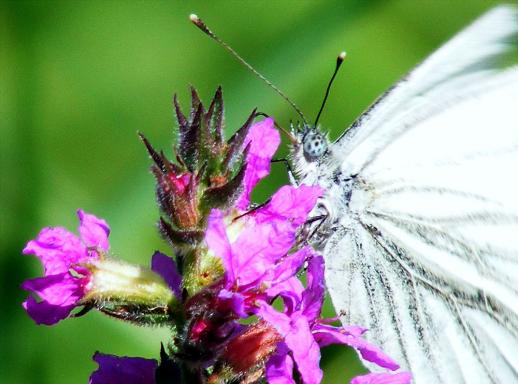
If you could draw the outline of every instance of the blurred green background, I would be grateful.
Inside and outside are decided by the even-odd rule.
[[[167,334],[158,329],[135,328],[92,312],[83,318],[65,321],[53,327],[36,326],[19,306],[26,296],[18,287],[23,280],[42,273],[37,259],[19,254],[26,241],[34,237],[42,226],[56,225],[77,228],[75,210],[79,207],[106,219],[112,228],[111,245],[114,255],[146,265],[154,249],[169,252],[154,228],[158,215],[148,157],[135,132],[141,129],[156,147],[170,150],[176,132],[171,106],[172,93],[176,92],[187,106],[189,84],[196,86],[206,102],[220,83],[224,90],[228,136],[243,122],[254,106],[274,116],[282,126],[297,117],[285,102],[188,22],[188,14],[194,12],[297,103],[311,121],[315,115],[338,53],[345,49],[349,55],[336,82],[321,122],[335,138],[374,98],[467,23],[498,2],[485,0],[329,1],[276,1],[263,2],[91,1],[0,2],[0,112],[1,202],[0,381],[4,383],[84,383],[96,367],[90,358],[96,350],[119,355],[157,357],[160,342]],[[329,348],[323,356],[326,383],[344,383],[360,369],[354,354],[345,348]],[[288,179],[282,165],[273,165],[273,176],[259,187],[255,198],[260,201]]]

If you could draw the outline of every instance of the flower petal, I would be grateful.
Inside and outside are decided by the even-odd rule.
[[[181,300],[182,295],[181,291],[182,277],[179,273],[175,261],[170,257],[165,255],[158,251],[157,251],[152,255],[151,269],[155,272],[159,274],[166,282],[179,300]]]
[[[345,332],[343,328],[319,324],[315,324],[312,329],[315,339],[321,347],[333,344],[344,344],[352,347],[359,351],[363,359],[376,364],[381,367],[396,371],[400,367],[394,360],[387,355],[379,348],[358,336]]]
[[[289,296],[296,300],[296,305],[300,302],[304,288],[304,287],[300,280],[295,276],[294,276],[284,281],[274,285],[270,288],[266,290],[268,297],[273,298],[278,295],[282,296],[285,292],[289,294]]]
[[[266,293],[269,298],[274,299],[277,295],[283,300],[284,304],[284,312],[289,315],[297,310],[298,307],[301,300],[301,296],[304,289],[303,285],[296,276],[277,284],[268,289]]]
[[[253,189],[260,180],[269,174],[270,168],[271,160],[280,143],[280,134],[274,127],[274,122],[272,118],[266,118],[266,119],[251,126],[247,136],[245,139],[244,146],[251,145],[246,160],[246,167],[243,185],[244,185],[244,190],[236,205],[237,208],[243,211],[247,209],[250,203],[250,196]]]
[[[85,246],[77,236],[65,229],[60,227],[46,228],[42,229],[35,240],[29,241],[23,251],[23,254],[32,254],[38,257],[44,266],[45,275],[51,275],[68,272],[72,264],[83,262],[87,257],[87,251]]]
[[[302,296],[302,302],[301,306],[304,314],[310,322],[320,317],[322,307],[324,300],[325,289],[324,282],[324,260],[322,256],[315,256],[308,262],[307,279],[307,287]]]
[[[72,277],[68,272],[64,273],[27,280],[22,284],[22,288],[28,291],[35,293],[42,299],[39,303],[31,296],[22,304],[31,318],[38,324],[52,325],[67,317],[84,295],[83,283],[82,279]]]
[[[286,221],[280,222],[279,220],[266,223],[258,223],[253,220],[248,220],[246,225],[235,242],[232,245],[236,278],[239,280],[239,285],[246,285],[261,278],[264,273],[274,268],[278,261],[287,254],[292,247],[295,241],[295,230],[292,224]]]
[[[91,247],[98,247],[104,251],[109,249],[108,237],[111,230],[105,220],[98,218],[94,215],[86,213],[82,210],[78,208],[77,213],[80,221],[79,232],[82,239],[86,246]]]
[[[265,374],[268,384],[296,384],[296,383],[293,377],[293,362],[292,358],[288,354],[288,350],[287,346],[283,343],[279,343],[276,354],[271,357],[266,364],[266,370]]]
[[[210,250],[217,256],[221,258],[230,284],[235,281],[234,266],[235,259],[227,234],[222,211],[214,208],[209,215],[207,229],[205,235],[205,240]]]
[[[258,222],[267,222],[273,219],[282,220],[289,220],[296,228],[305,222],[309,213],[315,205],[318,199],[323,193],[323,189],[317,186],[308,186],[303,184],[298,187],[287,185],[280,188],[272,197],[269,203],[264,207],[256,211],[254,215]]]
[[[296,313],[289,317],[285,314],[278,312],[269,305],[265,303],[260,303],[258,315],[273,326],[284,338],[285,343],[291,351],[298,370],[305,384],[319,384],[323,378],[323,373],[319,366],[320,356],[320,349],[313,336],[307,319],[301,313]]]
[[[349,326],[343,326],[341,327],[344,332],[356,336],[360,336],[364,334],[367,330],[367,328],[359,326],[351,325],[347,325]]]
[[[402,372],[394,374],[386,373],[372,373],[365,375],[355,377],[351,380],[351,384],[411,384],[412,375],[408,372]]]
[[[259,316],[266,321],[276,328],[276,329],[283,337],[291,331],[291,321],[289,316],[276,310],[271,306],[263,302],[259,302],[258,316]]]
[[[323,378],[323,373],[319,366],[320,358],[320,349],[313,336],[308,322],[304,315],[292,317],[292,329],[290,333],[286,335],[285,342],[292,352],[298,370],[305,384],[319,384]]]
[[[55,305],[45,301],[38,302],[30,295],[22,305],[29,315],[37,324],[42,325],[53,325],[61,320],[67,318],[72,310],[74,309],[75,305],[64,306],[60,305]]]
[[[232,245],[234,264],[234,273],[240,285],[245,285],[260,279],[263,274],[275,267],[279,260],[285,256],[293,246],[296,240],[296,234],[299,227],[306,219],[309,212],[313,207],[322,190],[318,187],[312,187],[302,186],[298,188],[286,186],[280,189],[266,206],[257,210],[251,214],[237,239]]]
[[[287,256],[280,261],[274,268],[267,271],[267,275],[263,277],[262,281],[273,286],[286,280],[296,275],[296,274],[302,267],[304,263],[307,259],[312,253],[311,247],[305,247]]]
[[[156,360],[136,357],[120,357],[111,355],[103,354],[96,352],[92,359],[97,362],[99,367],[90,377],[89,384],[155,384],[155,371],[158,365]]]
[[[224,308],[230,310],[234,313],[241,318],[245,318],[249,316],[246,310],[245,305],[245,297],[241,294],[236,292],[232,292],[226,289],[222,289],[218,294],[219,303],[219,307],[223,309]]]

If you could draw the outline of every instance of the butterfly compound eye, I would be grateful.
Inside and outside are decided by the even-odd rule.
[[[323,155],[324,155],[327,150],[327,142],[325,138],[321,134],[317,133],[311,133],[306,135],[306,136],[303,140],[303,149],[304,155],[307,161],[315,161],[319,159]]]

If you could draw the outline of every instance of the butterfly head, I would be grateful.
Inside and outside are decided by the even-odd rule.
[[[298,125],[295,128],[292,124],[292,131],[295,137],[294,141],[296,152],[303,156],[306,162],[311,163],[318,161],[323,156],[327,153],[329,145],[329,140],[326,134],[322,132],[317,128],[308,124],[302,124],[302,126]]]
[[[301,141],[304,156],[308,162],[312,162],[317,160],[323,156],[327,152],[328,146],[327,139],[324,134],[320,132],[315,128],[308,128],[304,135],[302,137],[302,143]]]

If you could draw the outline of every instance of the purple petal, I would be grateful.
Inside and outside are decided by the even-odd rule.
[[[51,275],[68,272],[71,265],[85,261],[88,257],[88,253],[85,246],[77,236],[63,228],[59,227],[47,228],[42,229],[35,240],[29,241],[23,251],[24,254],[32,254],[38,257],[44,266],[45,275]]]
[[[280,189],[274,196],[268,205],[239,220],[239,234],[234,242],[230,244],[226,229],[222,212],[218,210],[213,210],[209,218],[208,228],[206,234],[206,241],[212,252],[221,257],[231,284],[237,280],[239,286],[244,286],[262,282],[264,273],[271,274],[266,279],[279,281],[288,278],[291,271],[281,269],[274,270],[281,259],[285,257],[295,243],[297,229],[306,219],[309,212],[313,207],[322,191],[319,187],[302,186],[298,188],[287,186]],[[295,255],[292,260],[294,263],[299,255]]]
[[[234,271],[236,277],[239,281],[239,285],[245,285],[260,279],[263,274],[274,268],[280,258],[285,256],[292,247],[295,241],[295,234],[296,230],[291,223],[287,222],[273,221],[266,223],[257,223],[254,219],[249,219],[237,239],[232,245],[235,270]]]
[[[301,300],[301,296],[304,289],[303,285],[297,277],[293,277],[283,282],[273,286],[266,291],[267,296],[272,299],[278,296],[283,300],[284,304],[284,312],[289,315],[293,313],[297,308]]]
[[[249,316],[249,312],[248,314],[245,307],[245,298],[242,294],[223,289],[218,293],[218,298],[220,301],[219,305],[221,305],[220,309],[226,308],[230,310],[234,313],[241,318],[245,318]]]
[[[299,372],[305,384],[319,384],[323,376],[322,371],[319,366],[320,356],[320,349],[313,336],[308,321],[303,315],[298,312],[289,317],[285,314],[278,312],[269,305],[265,303],[260,303],[258,315],[273,326],[284,338],[286,344],[291,351]]]
[[[271,271],[280,259],[285,256],[295,243],[298,227],[306,220],[308,212],[312,209],[321,192],[321,188],[303,186],[296,188],[287,186],[280,189],[274,196],[269,204],[253,213],[246,223],[237,240],[232,245],[234,264],[234,273],[239,280],[239,285],[245,285],[260,279],[265,272]]]
[[[320,358],[320,349],[312,335],[308,321],[303,315],[292,317],[292,329],[290,333],[286,335],[285,341],[290,350],[291,350],[299,372],[305,384],[319,384],[323,378],[323,373],[319,366]]]
[[[362,336],[367,330],[367,328],[359,326],[349,325],[347,326],[343,326],[341,327],[344,332],[355,336]]]
[[[355,336],[360,337],[367,331],[367,328],[359,326],[353,325],[343,326],[337,327],[332,325],[324,324],[328,320],[332,320],[337,321],[334,319],[319,319],[318,323],[315,324],[314,327],[315,332],[328,332],[332,333],[335,332],[339,332],[342,334]]]
[[[36,293],[42,301],[37,301],[31,296],[22,304],[31,318],[38,324],[52,325],[67,317],[84,295],[85,291],[83,284],[85,283],[84,279],[74,278],[67,272],[64,273],[27,280],[22,284],[22,288],[30,292]]]
[[[210,250],[217,256],[221,258],[224,267],[227,274],[227,278],[231,284],[235,279],[233,263],[234,263],[234,257],[230,243],[227,234],[222,211],[217,209],[213,209],[208,218],[208,224],[205,236],[205,240]]]
[[[308,262],[307,279],[307,287],[302,296],[302,306],[304,315],[311,321],[316,319],[320,316],[325,294],[324,277],[324,260],[322,256],[315,256]]]
[[[283,259],[272,269],[267,274],[262,280],[265,282],[269,282],[272,286],[276,284],[280,283],[296,275],[296,274],[302,267],[308,256],[312,254],[310,247],[305,247],[292,254],[287,256]]]
[[[135,357],[121,357],[103,354],[96,352],[92,359],[97,362],[99,367],[90,377],[89,384],[155,384],[155,371],[158,365],[156,360],[152,359],[147,359]]]
[[[412,375],[408,372],[402,372],[394,374],[386,373],[372,373],[365,375],[355,377],[351,380],[351,384],[411,384]]]
[[[79,232],[84,243],[89,247],[97,247],[105,251],[109,249],[108,237],[110,232],[110,228],[105,221],[91,214],[86,213],[82,210],[78,208],[77,214],[80,221]]]
[[[32,319],[38,324],[48,325],[52,325],[68,317],[71,311],[74,309],[75,305],[66,306],[56,305],[51,304],[45,301],[38,302],[30,295],[22,305]]]
[[[181,299],[182,295],[181,291],[182,277],[179,273],[175,262],[172,258],[167,256],[157,251],[152,255],[151,269],[155,272],[159,274],[166,282],[179,300]]]
[[[268,384],[297,384],[293,378],[293,362],[292,358],[288,354],[288,350],[287,346],[283,343],[279,343],[276,354],[271,357],[266,364],[266,370],[265,374]]]
[[[36,293],[44,300],[54,304],[60,304],[67,305],[77,303],[77,297],[82,295],[81,279],[75,278],[68,273],[53,275],[26,280],[22,284],[22,288],[28,291]]]
[[[344,332],[342,328],[318,324],[315,324],[312,329],[315,339],[321,347],[324,347],[331,344],[344,344],[352,347],[359,351],[363,359],[376,364],[384,368],[395,370],[399,368],[399,365],[379,348],[370,343],[358,336]]]
[[[323,193],[323,189],[317,186],[308,186],[303,184],[298,187],[287,185],[280,188],[272,197],[269,203],[264,207],[256,211],[254,216],[256,217],[258,222],[267,222],[273,219],[281,220],[289,220],[296,228],[305,222],[309,213],[315,205],[318,199]]]
[[[271,160],[280,143],[280,137],[279,133],[274,127],[274,122],[272,118],[266,118],[266,119],[251,126],[245,141],[244,146],[250,144],[250,148],[246,160],[246,167],[243,185],[244,185],[244,190],[237,203],[237,208],[243,211],[247,209],[250,203],[250,196],[253,189],[260,180],[269,174]]]
[[[304,287],[298,278],[294,276],[282,282],[278,283],[274,285],[270,288],[266,290],[268,297],[272,298],[278,295],[281,295],[286,292],[296,299],[297,303],[300,302],[304,288]]]
[[[291,321],[289,316],[283,313],[278,312],[271,306],[263,302],[259,302],[259,308],[257,314],[263,319],[275,327],[278,332],[284,337],[291,331]]]

